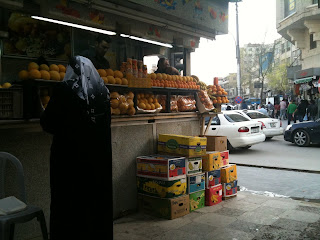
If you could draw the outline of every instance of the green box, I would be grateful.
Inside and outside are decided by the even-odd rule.
[[[204,207],[205,205],[205,190],[203,190],[201,191],[195,192],[191,194],[189,194],[190,211],[190,212]]]
[[[184,195],[179,197],[167,199],[154,197],[149,196],[141,194],[138,194],[138,201],[139,209],[143,211],[143,212],[151,215],[168,219],[173,219],[181,217],[188,214],[189,212],[189,197],[188,195]]]
[[[186,194],[186,188],[187,186],[186,181],[186,177],[185,175],[179,179],[171,180],[162,180],[150,178],[145,177],[137,176],[137,185],[138,193],[156,197],[165,198],[171,198],[180,196]]]

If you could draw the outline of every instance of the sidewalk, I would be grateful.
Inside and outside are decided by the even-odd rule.
[[[158,240],[162,239],[175,240],[183,240],[222,239],[226,240],[259,239],[288,239],[292,240],[297,239],[320,239],[320,204],[295,200],[284,198],[279,198],[256,195],[246,192],[238,192],[238,196],[227,200],[215,206],[208,206],[198,210],[194,211],[187,215],[173,220],[169,220],[153,217],[139,212],[122,218],[115,221],[114,226],[114,240],[124,239],[138,240]]]

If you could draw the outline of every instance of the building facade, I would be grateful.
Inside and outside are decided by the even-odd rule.
[[[295,47],[300,49],[300,52],[296,52],[301,55],[292,57],[296,58],[300,58],[300,63],[293,65],[288,68],[288,78],[293,79],[295,91],[295,94],[301,98],[309,100],[313,99],[318,100],[319,98],[318,85],[320,74],[320,9],[318,5],[318,0],[277,0],[276,5],[277,3],[277,30],[280,35],[287,40],[292,43]]]

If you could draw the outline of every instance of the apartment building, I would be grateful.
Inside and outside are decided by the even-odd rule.
[[[295,83],[308,82],[318,78],[320,74],[320,9],[318,5],[318,0],[277,0],[277,32],[301,50],[300,56],[301,64],[301,70],[293,69],[289,69],[288,74],[289,78],[293,77]]]

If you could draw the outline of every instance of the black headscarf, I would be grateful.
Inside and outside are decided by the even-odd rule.
[[[109,101],[109,91],[92,63],[90,59],[80,56],[74,56],[70,61],[70,65],[68,65],[65,76],[63,81],[72,89],[80,99],[84,100],[87,104],[87,113],[91,122],[96,123],[99,119],[99,117],[104,115],[107,104],[105,103]]]

